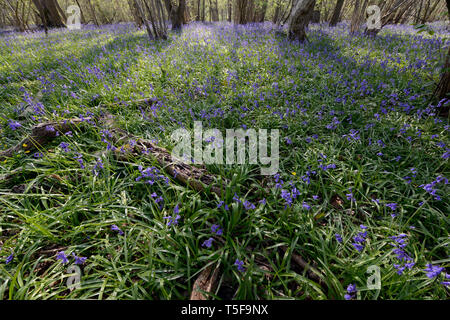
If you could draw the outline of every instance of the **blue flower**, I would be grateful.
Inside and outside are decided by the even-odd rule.
[[[357,290],[355,284],[349,284],[347,287],[347,292],[344,296],[344,297],[346,300],[350,300],[354,298],[355,298]]]
[[[114,225],[111,226],[111,230],[116,231],[118,231],[120,235],[124,235],[124,232],[121,230],[120,230],[118,226],[114,224]]]
[[[427,277],[431,279],[436,277],[445,269],[442,267],[438,266],[434,266],[431,264],[427,264],[425,270],[427,273]]]
[[[202,245],[204,247],[210,248],[212,246],[212,242],[215,240],[211,237],[209,239],[204,241]]]
[[[12,254],[8,256],[5,261],[5,264],[9,264],[13,259],[14,257],[14,253],[10,253]]]
[[[245,268],[243,266],[244,262],[237,259],[236,259],[235,263],[233,264],[237,266],[238,271],[243,272],[245,271]]]
[[[216,235],[221,235],[223,234],[223,230],[219,228],[221,227],[220,226],[216,224],[214,224],[211,226],[211,230],[212,232],[218,234]]]
[[[9,119],[9,123],[8,124],[11,130],[15,131],[16,130],[21,127],[23,126],[18,122],[11,119]]]
[[[167,225],[168,226],[174,225],[178,225],[178,221],[181,217],[182,216],[178,215],[174,218],[172,216],[164,217],[163,218],[168,220]]]
[[[66,255],[63,251],[62,251],[58,253],[56,257],[58,259],[56,260],[61,260],[63,264],[65,264],[69,262],[69,261]]]
[[[85,263],[83,262],[85,262],[87,258],[85,257],[81,257],[75,256],[77,255],[73,252],[72,251],[72,256],[73,256],[75,260],[75,264],[81,265]]]

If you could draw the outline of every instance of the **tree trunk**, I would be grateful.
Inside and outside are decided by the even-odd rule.
[[[344,3],[345,0],[337,0],[337,2],[330,22],[330,26],[336,26],[339,21]]]
[[[440,81],[435,91],[434,96],[440,101],[444,100],[443,99],[450,99],[450,46],[447,55],[446,60]],[[439,110],[439,114],[443,116],[448,116],[449,112],[450,104],[449,100],[447,100],[444,104]],[[446,0],[448,12],[448,15],[450,15],[450,0]]]
[[[166,10],[167,8],[172,25],[172,30],[174,30],[178,31],[182,29],[182,24],[183,24],[186,7],[186,0],[179,0],[179,2],[178,6],[174,6],[171,2],[171,0],[165,0]]]
[[[190,13],[189,9],[188,0],[186,0],[185,6],[185,10],[183,16],[183,24],[188,24],[191,19]]]
[[[302,43],[306,38],[306,29],[311,19],[315,4],[315,0],[298,0],[294,5],[288,23],[288,35],[289,39],[294,40],[298,40]]]
[[[37,9],[41,20],[45,27],[51,27],[49,28],[58,27],[65,27],[63,20],[63,18],[58,10],[59,5],[57,4],[56,0],[32,0]]]

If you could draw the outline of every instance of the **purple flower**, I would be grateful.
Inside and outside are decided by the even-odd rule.
[[[251,210],[256,208],[255,205],[250,202],[251,201],[245,200],[243,204],[246,210]]]
[[[111,226],[111,230],[116,231],[118,231],[120,235],[124,235],[124,232],[121,230],[120,230],[118,226],[114,224],[114,225]]]
[[[364,246],[357,243],[352,243],[352,244],[357,251],[360,252],[364,249]]]
[[[228,211],[229,209],[229,207],[225,203],[224,201],[220,201],[218,205],[217,204],[217,208],[220,208],[223,204],[225,211]]]
[[[212,246],[212,242],[215,240],[212,237],[210,238],[209,239],[204,241],[202,245],[204,247],[210,248]]]
[[[354,202],[356,201],[352,192],[352,189],[349,189],[349,193],[347,195],[346,193],[347,199],[348,200],[349,200],[353,202]]]
[[[62,251],[58,253],[56,257],[58,259],[56,260],[61,260],[63,264],[65,264],[69,262],[67,257],[65,253]]]
[[[174,214],[178,214],[179,212],[179,205],[177,204],[174,209],[174,211],[173,209]]]
[[[395,211],[397,208],[397,204],[395,203],[390,203],[385,205],[387,206],[385,207],[389,207],[392,211]]]
[[[62,150],[63,148],[63,151],[67,153],[68,152],[70,152],[69,146],[70,145],[64,142],[61,142],[59,146]]]
[[[10,253],[12,254],[8,256],[5,261],[5,264],[9,264],[13,259],[14,257],[14,253]]]
[[[343,241],[342,236],[341,235],[336,233],[335,236],[336,240],[340,243],[344,242]]]
[[[237,266],[238,271],[243,272],[245,271],[245,268],[243,266],[244,262],[237,259],[236,259],[235,263],[233,264]]]
[[[442,267],[438,266],[434,266],[431,264],[427,264],[425,270],[427,273],[427,277],[431,279],[436,277],[445,269]]]
[[[99,171],[99,170],[104,168],[104,166],[100,158],[98,158],[96,163],[92,171],[96,177],[97,175],[98,177]]]
[[[15,131],[16,130],[21,127],[23,126],[18,122],[11,119],[9,119],[9,123],[8,124],[11,130]]]
[[[306,209],[306,210],[310,210],[311,208],[311,206],[305,202],[303,202],[302,207]]]
[[[168,220],[167,225],[168,226],[174,225],[178,225],[178,221],[181,217],[182,216],[178,215],[174,218],[172,216],[164,217],[163,218]]]
[[[216,235],[221,235],[223,234],[223,230],[219,228],[221,227],[220,226],[216,224],[214,224],[211,226],[211,230],[212,232],[218,234]]]
[[[344,297],[346,300],[350,300],[354,298],[355,298],[357,290],[355,284],[349,284],[347,288],[347,292],[344,296]]]
[[[75,264],[81,265],[85,263],[83,262],[85,262],[87,258],[85,257],[80,257],[76,256],[74,252],[72,252],[72,256],[73,256],[75,260]]]

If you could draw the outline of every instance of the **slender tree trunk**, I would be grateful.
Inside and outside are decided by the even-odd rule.
[[[86,20],[81,6],[79,2],[79,0],[76,0],[76,3],[80,10],[81,16],[81,23],[84,24],[86,23]]]
[[[94,24],[97,26],[99,26],[99,24],[96,14],[94,6],[92,4],[91,0],[87,0],[91,13],[93,17]]]
[[[202,3],[203,7],[202,8],[202,22],[205,22],[206,14],[206,9],[205,0],[203,0]]]
[[[144,13],[144,11],[140,3],[140,0],[134,0],[135,5],[138,13],[139,13],[140,17],[144,24],[146,28],[150,40],[154,40],[154,36],[152,32],[149,24]]]
[[[330,22],[330,26],[336,26],[339,21],[344,3],[345,0],[337,0],[336,6],[335,6],[332,17]]]
[[[200,21],[201,19],[201,0],[197,0],[197,14],[196,21]]]

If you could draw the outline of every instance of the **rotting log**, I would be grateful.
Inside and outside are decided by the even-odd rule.
[[[32,128],[32,133],[19,144],[6,150],[0,152],[0,161],[2,161],[13,156],[21,151],[28,152],[35,150],[40,148],[62,134],[64,134],[72,130],[74,126],[75,126],[83,122],[90,121],[94,118],[90,117],[82,118],[75,118],[66,120],[58,121],[51,121],[38,124]]]

